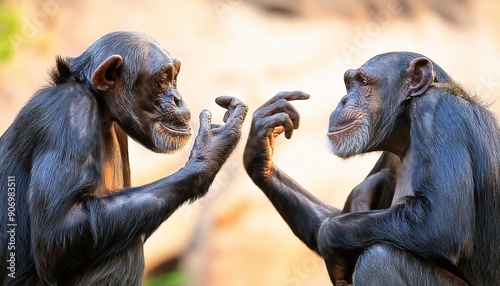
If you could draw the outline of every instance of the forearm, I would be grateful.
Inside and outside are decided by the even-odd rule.
[[[153,225],[159,225],[166,219],[179,207],[186,202],[195,200],[206,194],[210,186],[221,166],[207,163],[203,161],[196,161],[188,164],[174,173],[164,178],[143,186],[127,189],[102,199],[105,211],[101,215],[113,220],[116,215],[127,216],[133,217],[136,221],[148,221],[147,225],[137,225],[141,228],[138,232],[149,232],[153,230],[148,225],[157,228]]]
[[[177,172],[167,177],[141,187],[129,188],[102,198],[88,197],[79,203],[64,211],[64,215],[57,218],[55,213],[35,216],[34,222],[39,232],[34,232],[34,238],[40,245],[39,251],[46,251],[55,255],[54,249],[70,249],[74,247],[83,248],[73,244],[80,242],[82,237],[86,237],[89,243],[85,244],[86,250],[81,250],[95,256],[101,260],[100,254],[105,253],[109,256],[119,252],[144,237],[148,236],[182,204],[205,194],[217,171],[213,168],[207,170],[203,164],[194,163],[182,168]],[[61,258],[67,254],[60,252]],[[51,240],[60,237],[65,239]],[[100,243],[90,243],[94,241]]]
[[[384,229],[383,221],[389,217],[388,210],[378,210],[376,211],[370,211],[344,214],[327,218],[321,225],[318,235],[318,239],[320,250],[322,254],[331,252],[335,249],[363,249],[379,241],[390,242],[388,233],[382,234],[387,229]]]
[[[430,214],[427,200],[422,197],[411,197],[405,202],[388,209],[356,213],[345,214],[325,220],[321,226],[318,237],[321,252],[325,253],[334,249],[363,249],[375,243],[388,243],[425,257],[444,258],[450,261],[455,261],[464,247],[463,242],[456,240],[459,236],[448,230],[453,228],[455,232],[461,233],[458,229],[465,229],[457,225],[452,221],[444,224],[436,223],[438,217],[443,220],[444,214]]]
[[[340,211],[323,203],[308,192],[285,173],[275,166],[273,166],[272,171],[269,176],[263,177],[255,175],[251,177],[254,182],[264,193],[269,199],[276,209],[292,230],[296,236],[308,246],[312,250],[318,252],[317,241],[317,234],[322,221],[327,217],[336,213],[340,213]]]

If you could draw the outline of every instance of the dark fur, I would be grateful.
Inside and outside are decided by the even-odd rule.
[[[362,89],[356,83],[332,114],[330,124],[335,136],[343,136],[341,131],[344,110],[348,107],[359,112],[371,112],[373,128],[371,140],[362,153],[374,151],[385,151],[365,181],[355,188],[346,203],[343,213],[319,201],[288,177],[273,164],[271,173],[264,176],[261,169],[270,158],[251,150],[262,150],[262,137],[258,138],[260,128],[268,128],[272,114],[268,111],[264,117],[256,112],[245,152],[245,166],[252,179],[264,192],[295,233],[306,245],[324,258],[333,284],[343,280],[361,285],[496,285],[500,279],[500,149],[500,130],[494,115],[475,97],[471,96],[436,64],[416,53],[390,53],[374,57],[360,68],[372,74],[373,89]],[[413,77],[415,70],[410,69],[415,60],[425,73],[421,76]],[[373,100],[382,98],[379,111],[369,104]],[[429,84],[424,75],[434,75]],[[284,112],[282,107],[274,112]],[[297,116],[288,113],[291,119]]]
[[[138,118],[135,127],[144,122],[142,112],[133,116],[137,106],[155,109],[163,123],[169,118],[177,124],[189,124],[188,112],[173,83],[164,95],[154,94],[155,85],[143,84],[156,81],[157,72],[173,60],[159,48],[153,51],[152,46],[158,44],[147,35],[129,32],[117,32],[103,36],[78,58],[57,58],[56,67],[52,73],[52,85],[37,92],[20,112],[12,124],[0,139],[0,204],[1,212],[0,285],[141,285],[144,268],[142,245],[152,232],[182,204],[200,197],[206,193],[216,174],[238,141],[245,108],[236,114],[230,109],[231,120],[217,130],[201,129],[197,138],[189,160],[178,172],[145,186],[130,188],[130,172],[128,158],[126,130],[132,130],[135,139],[147,147],[156,151],[149,134],[149,130],[134,129],[132,124],[120,125]],[[7,252],[7,176],[15,176],[15,220],[16,225],[15,266],[15,278],[8,277]],[[98,66],[110,56],[117,54],[122,56],[123,63],[118,70],[110,68],[105,77],[114,80],[109,93],[99,91],[94,87],[91,79]],[[147,61],[152,68],[156,62],[158,70],[146,70],[142,62]],[[120,107],[125,113],[112,113]]]

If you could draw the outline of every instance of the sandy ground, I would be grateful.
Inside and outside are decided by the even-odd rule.
[[[341,207],[348,193],[369,171],[377,156],[369,155],[345,161],[337,158],[329,152],[325,135],[328,116],[345,92],[342,77],[345,69],[357,67],[374,55],[390,51],[406,50],[419,52],[433,59],[472,92],[477,93],[498,113],[500,106],[496,100],[500,95],[500,21],[497,15],[500,7],[497,1],[478,1],[459,12],[459,23],[446,21],[426,5],[416,5],[410,14],[399,10],[396,2],[378,2],[378,11],[374,14],[362,6],[371,1],[353,1],[357,6],[347,5],[321,10],[320,1],[298,1],[299,14],[293,17],[263,11],[243,1],[233,0],[106,1],[87,3],[76,1],[51,0],[43,2],[7,1],[22,7],[23,18],[19,35],[13,39],[17,51],[11,61],[0,63],[0,131],[6,129],[19,109],[36,90],[47,82],[47,73],[56,54],[71,56],[79,55],[98,37],[113,30],[141,30],[151,34],[183,63],[178,82],[179,89],[193,114],[193,128],[198,129],[197,114],[204,108],[211,109],[215,122],[221,122],[224,111],[213,102],[215,96],[224,94],[236,96],[248,104],[251,112],[277,92],[283,90],[304,90],[312,95],[310,100],[294,104],[302,115],[301,126],[290,141],[280,137],[275,157],[276,163],[313,194],[337,207]],[[170,258],[181,256],[181,268],[191,277],[190,285],[327,285],[329,281],[322,261],[306,248],[292,233],[262,193],[247,177],[241,163],[245,135],[239,146],[216,179],[207,197],[191,205],[184,206],[168,219],[145,245],[148,272]],[[173,173],[183,165],[189,153],[189,148],[174,155],[157,155],[136,144],[130,147],[133,185],[140,185]],[[244,126],[244,134],[248,133],[250,115]]]

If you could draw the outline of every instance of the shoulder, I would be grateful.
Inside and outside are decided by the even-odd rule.
[[[30,100],[27,105],[41,105],[45,106],[50,105],[56,107],[63,107],[75,102],[83,103],[95,106],[97,103],[95,97],[90,90],[84,83],[70,81],[65,83],[45,87],[36,92],[34,96]]]
[[[98,103],[90,90],[84,84],[74,82],[65,83],[43,88],[38,91],[22,109],[19,116],[25,119],[36,121],[40,123],[49,125],[53,123],[52,121],[65,122],[74,120],[75,115],[79,116],[79,119],[83,119],[97,116],[99,110]],[[42,122],[46,120],[49,122]]]
[[[44,88],[38,91],[22,109],[13,124],[17,126],[16,131],[36,139],[36,141],[54,144],[58,146],[61,144],[80,144],[78,140],[94,140],[96,136],[99,136],[101,123],[98,103],[91,91],[84,84],[73,82],[69,82]]]
[[[426,93],[412,100],[410,108],[410,116],[412,124],[412,134],[416,135],[420,134],[425,136],[425,140],[468,140],[476,131],[485,132],[487,128],[491,131],[498,130],[495,117],[480,101],[476,96],[471,96],[458,83],[435,83]]]

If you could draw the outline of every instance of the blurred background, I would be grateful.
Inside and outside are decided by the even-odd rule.
[[[198,130],[197,114],[204,108],[211,109],[214,122],[221,122],[224,111],[214,103],[214,97],[225,94],[238,97],[249,105],[250,111],[244,126],[244,135],[236,150],[217,177],[206,197],[193,204],[183,206],[163,224],[145,245],[147,285],[204,285],[208,286],[283,285],[330,285],[323,262],[296,238],[260,190],[254,186],[242,167],[242,154],[253,111],[280,90],[302,90],[311,94],[310,100],[293,103],[302,115],[301,127],[290,140],[278,139],[275,163],[312,193],[328,203],[341,208],[350,190],[366,176],[377,158],[377,153],[343,161],[329,152],[326,137],[327,122],[330,113],[344,94],[343,74],[346,69],[358,67],[374,55],[390,51],[415,51],[430,57],[470,91],[479,94],[495,113],[500,113],[500,106],[497,100],[500,95],[500,0],[390,0],[244,0],[92,1],[58,0],[34,1],[0,0],[0,132],[4,132],[20,109],[37,89],[47,84],[49,69],[53,66],[55,55],[77,56],[99,37],[114,30],[140,30],[153,35],[171,54],[182,60],[182,71],[178,80],[178,88],[193,113],[192,126]],[[172,155],[155,154],[134,143],[130,147],[133,185],[141,185],[171,174],[183,166],[189,154],[189,148]]]

